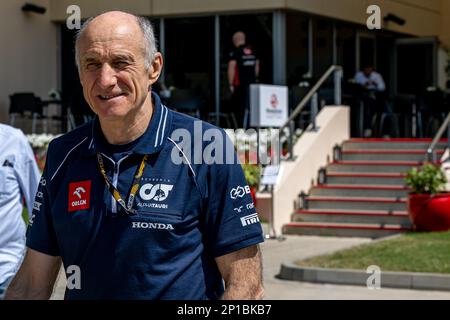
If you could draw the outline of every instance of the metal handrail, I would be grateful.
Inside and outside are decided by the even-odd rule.
[[[437,162],[437,156],[435,150],[436,147],[438,143],[441,139],[444,134],[446,129],[448,130],[448,135],[447,146],[450,150],[450,113],[449,113],[438,131],[427,150],[427,155],[426,157],[427,161],[432,162]]]
[[[292,113],[291,115],[281,127],[280,130],[281,131],[288,126],[290,122],[296,118],[296,117],[302,110],[313,96],[333,72],[338,71],[342,71],[343,70],[341,66],[335,65],[331,65],[328,69],[312,88],[310,90],[300,102]],[[334,101],[337,105],[341,103],[340,101]]]
[[[311,99],[313,100],[315,106],[311,116],[313,125],[313,129],[315,129],[315,119],[317,111],[317,92],[324,83],[330,76],[332,74],[334,74],[334,87],[335,85],[334,95],[335,105],[340,105],[341,103],[342,92],[341,89],[341,82],[343,74],[343,70],[342,66],[336,65],[331,65],[327,70],[305,96],[300,102],[283,125],[279,129],[280,134],[282,134],[284,129],[290,126],[289,151],[290,155],[290,159],[293,159],[293,121],[300,113]]]

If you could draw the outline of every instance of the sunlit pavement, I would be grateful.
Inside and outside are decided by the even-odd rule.
[[[280,242],[276,240],[268,240],[261,245],[263,254],[265,293],[266,291],[265,299],[276,300],[280,299],[287,300],[300,300],[341,299],[345,300],[364,299],[362,300],[372,299],[376,300],[383,299],[391,300],[396,299],[446,299],[450,300],[450,292],[446,292],[415,290],[393,289],[382,288],[379,290],[371,290],[361,286],[351,286],[320,284],[305,283],[293,281],[280,280],[274,277],[279,273],[281,263],[284,261],[293,261],[327,253],[365,243],[369,243],[372,240],[361,238],[346,238],[303,236],[288,236],[285,241]]]

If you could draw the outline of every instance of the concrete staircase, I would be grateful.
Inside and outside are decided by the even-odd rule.
[[[326,167],[319,175],[319,182],[310,190],[309,194],[300,196],[298,207],[292,216],[292,222],[283,226],[283,233],[288,234],[379,238],[411,230],[412,226],[407,213],[407,198],[408,190],[404,183],[405,173],[412,168],[421,165],[425,159],[426,149],[432,141],[428,139],[351,139],[343,144],[337,159]],[[440,142],[438,146],[438,155],[442,155],[445,148],[445,142]]]

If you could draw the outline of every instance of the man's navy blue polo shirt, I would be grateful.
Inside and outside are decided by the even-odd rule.
[[[196,119],[170,110],[161,104],[159,97],[153,94],[155,108],[149,125],[143,136],[127,147],[115,149],[108,145],[100,129],[97,119],[53,141],[49,146],[46,166],[37,193],[31,221],[27,234],[27,247],[52,256],[61,256],[65,269],[72,265],[79,267],[81,278],[81,288],[66,289],[65,299],[218,299],[224,293],[222,278],[215,262],[215,258],[263,241],[262,231],[242,169],[233,152],[234,164],[206,164],[193,161],[173,134],[176,129],[183,129],[193,135]],[[126,215],[113,199],[99,170],[96,152],[102,153],[107,175],[123,196],[128,195],[136,169],[145,153],[149,155],[133,208],[137,210],[137,215]],[[226,139],[225,131],[202,122],[202,132],[215,128]],[[209,144],[193,137],[190,145],[200,144],[203,149]],[[185,159],[180,165],[171,160],[174,154]]]

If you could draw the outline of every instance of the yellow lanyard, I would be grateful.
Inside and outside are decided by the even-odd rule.
[[[111,182],[107,176],[105,171],[104,164],[101,154],[97,152],[97,157],[100,171],[104,178],[106,186],[107,186],[109,191],[113,197],[120,206],[124,209],[127,214],[131,215],[136,214],[136,210],[132,208],[134,202],[135,196],[139,188],[140,183],[145,167],[148,156],[147,154],[143,157],[139,167],[137,167],[134,177],[132,186],[129,192],[127,204],[123,199],[123,198],[118,190]]]

